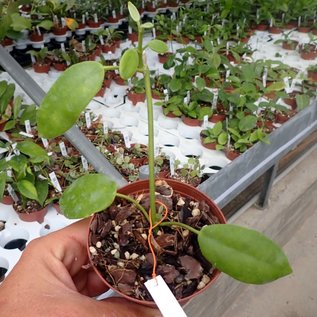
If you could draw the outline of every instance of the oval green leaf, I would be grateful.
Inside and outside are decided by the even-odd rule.
[[[198,236],[198,240],[201,251],[205,258],[217,268],[221,271],[242,282],[254,284],[263,284],[277,279],[291,273],[292,271],[287,258],[279,246],[262,234],[256,231],[235,225],[227,224],[218,224],[203,227]]]
[[[154,39],[150,41],[149,41],[147,45],[150,49],[160,54],[163,54],[167,52],[168,51],[168,47],[166,43],[160,40]]]
[[[81,113],[100,89],[104,78],[104,71],[103,67],[99,62],[88,61],[74,65],[66,70],[57,80],[44,98],[37,113],[37,118],[38,130],[41,137],[52,138],[61,135],[73,126],[79,117]]]
[[[60,200],[60,209],[67,218],[75,219],[87,217],[94,213],[102,210],[110,206],[114,199],[116,194],[116,186],[115,182],[105,175],[101,174],[91,174],[80,177],[66,189]]]
[[[145,22],[147,23],[144,23],[140,26],[144,29],[150,29],[154,27],[153,23],[149,22]]]
[[[136,48],[131,48],[127,50],[126,50],[123,55],[120,61],[119,68],[119,72],[122,79],[126,80],[130,78],[136,73],[139,63],[139,56]]]
[[[128,3],[128,7],[129,13],[134,22],[139,22],[141,18],[140,19],[140,15],[136,7],[135,7],[133,3],[129,2]]]
[[[38,197],[36,188],[35,187],[30,181],[24,179],[18,182],[17,181],[17,186],[18,190],[21,194],[21,195],[33,200],[37,200],[38,202]]]
[[[30,157],[30,161],[33,163],[40,163],[45,161],[49,162],[49,158],[47,152],[40,146],[31,141],[27,140],[25,141],[19,142],[17,145],[17,149],[24,154]]]

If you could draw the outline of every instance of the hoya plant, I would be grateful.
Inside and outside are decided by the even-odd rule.
[[[145,49],[150,49],[158,53],[165,53],[168,49],[165,43],[155,39],[143,46],[143,34],[145,30],[154,27],[150,22],[142,23],[140,15],[135,6],[129,2],[128,7],[130,15],[137,25],[139,34],[139,39],[137,47],[126,50],[120,59],[119,66],[104,66],[97,62],[83,62],[72,66],[63,73],[51,88],[43,100],[38,112],[38,129],[41,136],[49,138],[56,137],[71,128],[87,105],[101,87],[105,71],[118,70],[122,78],[126,80],[132,77],[137,73],[144,76],[148,116],[148,131],[149,191],[150,198],[149,209],[147,210],[131,197],[117,192],[115,182],[105,175],[99,174],[92,174],[81,177],[65,190],[60,200],[60,207],[66,217],[73,218],[82,218],[103,210],[110,206],[116,197],[132,202],[148,221],[157,224],[160,219],[155,199],[154,139],[153,126],[153,109],[151,92],[150,71],[146,61]],[[162,222],[160,226],[182,227],[197,235],[198,244],[204,257],[218,269],[243,282],[258,284],[266,283],[291,273],[291,268],[283,251],[272,241],[260,233],[249,229],[234,225],[220,224],[205,226],[200,230],[180,222]]]

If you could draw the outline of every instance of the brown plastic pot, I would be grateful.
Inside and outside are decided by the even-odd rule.
[[[216,216],[221,224],[226,224],[226,219],[222,212],[216,204],[205,194],[194,187],[185,183],[170,179],[164,179],[173,189],[174,193],[178,193],[186,197],[193,199],[197,201],[205,201],[210,208],[213,215]],[[90,226],[93,221],[95,216],[92,216],[89,225],[88,229],[87,250],[89,260],[92,266],[96,273],[103,282],[106,285],[121,296],[133,302],[143,305],[151,307],[157,307],[153,301],[139,300],[122,293],[115,288],[104,279],[102,275],[94,265],[91,258],[91,254],[89,250],[90,244]],[[129,184],[125,186],[118,190],[119,193],[127,195],[134,195],[141,194],[149,192],[149,180],[141,180]],[[202,293],[209,287],[214,283],[221,273],[218,269],[214,269],[209,282],[203,289],[198,290],[191,295],[178,300],[180,304],[184,304],[193,298]]]
[[[3,196],[3,198],[1,202],[3,204],[8,205],[12,205],[14,202],[11,196]]]
[[[137,93],[133,91],[129,91],[128,93],[127,91],[127,96],[130,101],[131,101],[133,105],[135,105],[139,102],[144,102],[146,97],[146,96],[145,92],[141,93]]]
[[[27,222],[34,222],[43,223],[45,215],[47,214],[48,210],[48,206],[46,206],[40,210],[30,213],[26,213],[16,212],[20,220]]]
[[[281,28],[277,27],[269,27],[268,29],[269,33],[274,34],[279,34],[283,32],[283,30]]]
[[[294,41],[290,42],[284,41],[282,44],[282,48],[286,50],[295,50],[298,44],[298,41]]]
[[[219,114],[215,113],[217,114],[213,114],[209,119],[210,122],[215,123],[219,122],[220,121],[224,121],[226,119],[226,115],[224,114]]]
[[[61,36],[66,35],[66,34],[68,30],[69,29],[65,26],[54,26],[52,29],[52,33],[57,36]]]
[[[317,71],[312,71],[308,70],[308,78],[314,82],[317,82]]]
[[[183,115],[182,120],[185,125],[192,126],[201,126],[202,122],[202,120],[197,119],[193,118],[189,118],[189,117],[184,116]]]
[[[34,72],[39,73],[48,73],[50,69],[50,64],[43,64],[35,63],[32,65]]]

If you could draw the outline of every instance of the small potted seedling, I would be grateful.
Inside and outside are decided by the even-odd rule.
[[[114,182],[105,175],[94,174],[81,177],[65,190],[60,201],[60,206],[65,216],[72,218],[86,217],[94,213],[90,223],[88,242],[88,254],[97,273],[110,287],[131,300],[146,305],[155,306],[150,294],[145,285],[149,281],[158,281],[167,283],[179,301],[183,302],[200,293],[218,276],[220,270],[243,282],[259,284],[268,282],[289,274],[291,270],[287,258],[279,247],[266,237],[255,231],[234,225],[225,224],[225,218],[217,206],[206,195],[189,185],[172,180],[155,179],[154,156],[154,125],[150,75],[144,50],[148,48],[162,54],[167,51],[166,43],[153,39],[144,46],[142,42],[144,30],[153,27],[152,23],[142,23],[140,15],[135,6],[129,2],[128,7],[130,15],[138,26],[139,40],[137,48],[128,48],[121,57],[119,66],[104,66],[97,62],[84,62],[70,67],[59,77],[43,100],[38,112],[38,130],[42,136],[53,137],[64,132],[71,127],[82,111],[101,87],[105,71],[118,70],[123,79],[128,79],[138,73],[144,76],[148,117],[148,151],[149,179],[132,183],[118,190]],[[157,276],[161,275],[163,280]]]

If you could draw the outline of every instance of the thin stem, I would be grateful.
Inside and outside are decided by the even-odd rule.
[[[121,194],[117,192],[115,196],[126,200],[132,203],[142,212],[144,216],[147,220],[148,221],[150,221],[149,216],[146,210],[134,199],[129,196],[122,194]]]
[[[144,65],[144,72],[145,88],[147,105],[148,121],[148,148],[149,170],[149,182],[150,204],[150,209],[151,213],[150,216],[154,224],[155,221],[154,216],[156,214],[155,195],[155,177],[154,146],[154,129],[153,124],[154,120],[153,111],[153,107],[151,87],[150,78],[150,71],[147,65]]]
[[[138,45],[137,49],[139,57],[139,68],[143,69],[143,40],[144,30],[140,25],[140,23],[138,23]]]
[[[180,222],[163,222],[159,225],[162,226],[169,226],[167,227],[176,226],[181,227],[186,229],[197,235],[199,234],[199,230],[197,230],[188,225],[185,224]]]
[[[104,66],[104,70],[106,71],[117,70],[119,69],[119,66]]]

